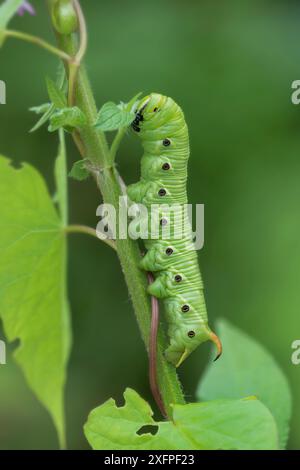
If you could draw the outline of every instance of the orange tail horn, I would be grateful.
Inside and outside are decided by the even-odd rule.
[[[210,336],[212,341],[213,342],[214,342],[217,348],[217,355],[214,360],[214,363],[217,359],[218,360],[222,353],[222,344],[219,338],[215,333],[211,332]]]

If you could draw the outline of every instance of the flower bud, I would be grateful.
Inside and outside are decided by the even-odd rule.
[[[77,14],[75,12],[72,0],[56,0],[52,8],[52,21],[55,28],[59,33],[65,35],[69,35],[77,30],[78,26]]]

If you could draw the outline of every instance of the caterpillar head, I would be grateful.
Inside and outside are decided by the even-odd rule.
[[[140,100],[137,104],[135,114],[137,115],[131,125],[133,129],[137,132],[141,130],[140,126],[143,121],[148,123],[154,120],[159,112],[163,109],[168,99],[168,98],[160,94],[154,93],[150,93],[152,94],[146,96]]]
[[[182,329],[176,329],[171,336],[171,341],[169,346],[166,351],[166,359],[177,367],[179,367],[184,361],[200,344],[209,340],[215,344],[217,348],[217,355],[215,361],[221,356],[222,352],[222,345],[220,340],[216,334],[211,331],[208,327],[199,327],[199,325],[195,325],[195,327],[190,326],[187,330],[186,326]]]
[[[167,97],[157,93],[151,93],[140,100],[137,106],[137,112],[141,113],[146,120],[150,119],[154,117],[156,113],[160,111],[164,106],[166,102],[168,99]]]

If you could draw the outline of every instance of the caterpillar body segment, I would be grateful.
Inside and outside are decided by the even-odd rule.
[[[141,268],[154,273],[155,280],[148,288],[149,294],[163,300],[166,313],[170,343],[165,353],[167,359],[177,367],[203,342],[210,340],[216,344],[219,356],[222,350],[218,337],[209,329],[202,281],[197,256],[192,239],[192,231],[188,216],[182,209],[187,202],[187,165],[189,157],[189,144],[188,129],[181,108],[170,98],[153,92],[141,100],[137,105],[136,116],[132,124],[133,129],[141,139],[144,151],[141,161],[141,180],[127,188],[128,196],[133,202],[146,205],[151,220],[144,221],[149,229],[155,227],[155,237],[151,229],[151,236],[144,240],[147,251],[140,264]],[[180,239],[175,235],[181,227]],[[172,205],[172,213],[168,212],[167,206]]]

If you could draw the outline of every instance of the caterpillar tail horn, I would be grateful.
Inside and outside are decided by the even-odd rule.
[[[214,360],[214,362],[218,360],[222,354],[222,344],[219,338],[215,333],[211,332],[210,334],[210,338],[212,342],[216,345],[217,351],[217,355]]]

